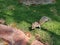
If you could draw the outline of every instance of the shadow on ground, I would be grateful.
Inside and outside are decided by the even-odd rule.
[[[50,34],[53,41],[53,45],[60,45],[60,35],[58,35],[46,29],[42,28],[42,30],[43,30]]]

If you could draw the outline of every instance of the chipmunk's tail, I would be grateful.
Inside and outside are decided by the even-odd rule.
[[[39,20],[39,24],[42,25],[48,21],[52,20],[48,17],[44,16]]]

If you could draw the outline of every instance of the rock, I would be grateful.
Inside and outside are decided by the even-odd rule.
[[[36,4],[51,4],[55,2],[55,0],[20,0],[20,3],[22,3],[26,5],[34,4],[38,5]]]
[[[20,31],[22,30],[12,28],[12,27],[0,24],[0,38],[9,43],[9,45],[27,45],[29,39],[28,38],[24,33],[25,32]],[[20,43],[19,44],[19,42],[20,42]]]
[[[12,28],[12,27],[1,24],[0,25],[0,39],[4,40],[4,41],[8,42],[9,45],[27,45],[29,42],[30,37],[30,33],[27,33],[26,34],[22,31],[20,29]],[[33,45],[43,45],[45,44],[41,42],[35,39],[36,40],[32,40],[34,41],[30,44]],[[27,36],[25,35],[27,34]]]
[[[31,45],[44,45],[44,44],[37,40],[34,40]]]

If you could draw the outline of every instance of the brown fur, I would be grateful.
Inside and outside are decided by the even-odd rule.
[[[50,20],[50,18],[45,16],[43,16],[40,20],[32,23],[32,29],[35,29],[36,27],[40,27],[39,28],[45,23]]]

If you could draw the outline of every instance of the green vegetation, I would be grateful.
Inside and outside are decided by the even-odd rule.
[[[39,34],[41,38],[45,41],[47,41],[51,44],[49,45],[52,45],[51,42],[53,42],[53,45],[59,45],[60,45],[60,0],[57,0],[55,4],[41,5],[36,5],[26,6],[22,4],[20,4],[18,0],[0,0],[0,18],[1,18],[5,19],[7,24],[14,23],[14,22],[17,23],[17,27],[21,29],[22,29],[22,31],[26,32],[30,32],[34,35]],[[43,25],[42,26],[42,27],[47,29],[48,30],[41,29],[37,29],[30,31],[29,27],[31,27],[32,22],[37,21],[43,16],[47,16],[51,18],[51,21],[48,22]]]

